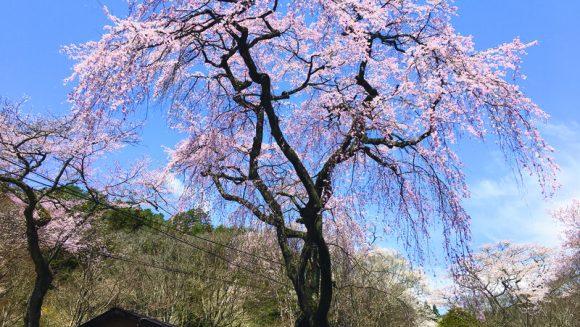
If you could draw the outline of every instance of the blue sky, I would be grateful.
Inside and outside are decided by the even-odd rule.
[[[580,29],[580,1],[573,0],[544,1],[540,0],[458,0],[454,3],[459,7],[459,16],[454,18],[455,26],[461,34],[474,36],[477,47],[482,49],[506,42],[518,36],[524,41],[538,40],[539,44],[529,50],[529,55],[524,59],[523,72],[529,78],[522,83],[524,91],[553,117],[542,129],[545,136],[557,150],[556,157],[562,169],[560,175],[561,189],[554,198],[545,201],[533,181],[516,182],[511,171],[503,162],[502,156],[492,144],[464,147],[460,150],[466,162],[466,172],[473,196],[464,203],[473,218],[473,242],[475,246],[503,239],[552,245],[558,242],[558,227],[549,217],[547,210],[580,195],[580,102],[576,99],[580,92],[580,42],[576,42]],[[67,110],[66,97],[69,87],[63,85],[63,79],[69,75],[72,63],[59,50],[64,45],[98,39],[102,32],[102,26],[108,23],[101,7],[106,4],[114,14],[123,15],[125,2],[121,0],[63,0],[55,1],[27,0],[3,0],[2,5],[2,19],[0,23],[0,95],[16,99],[26,95],[30,97],[29,106],[30,110],[61,112]],[[127,156],[149,153],[160,163],[165,158],[161,145],[172,146],[179,139],[178,135],[167,132],[163,119],[149,119],[143,134],[143,144],[131,150]],[[153,108],[150,115],[157,117],[162,115],[160,108]]]

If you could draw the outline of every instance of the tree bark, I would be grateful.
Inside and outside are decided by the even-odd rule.
[[[230,33],[237,43],[237,51],[242,58],[246,66],[248,74],[253,83],[261,86],[259,106],[251,106],[257,115],[256,132],[250,156],[249,176],[274,214],[278,215],[278,219],[271,221],[263,218],[259,210],[252,210],[258,218],[277,228],[278,242],[282,251],[288,276],[291,280],[298,298],[301,313],[295,323],[295,327],[329,327],[328,315],[332,298],[332,278],[330,253],[323,236],[321,211],[324,206],[324,201],[322,197],[327,181],[321,182],[318,188],[296,152],[287,141],[281,128],[279,118],[274,109],[270,75],[259,70],[251,54],[250,50],[256,43],[248,42],[249,30],[241,25],[233,23],[240,35]],[[301,210],[301,220],[306,228],[306,235],[299,237],[305,242],[300,255],[290,249],[280,206],[260,178],[257,169],[257,157],[260,152],[263,133],[264,118],[267,118],[270,129],[270,133],[275,140],[279,148],[293,168],[305,189],[309,198],[308,204]],[[227,56],[226,60],[222,62],[222,67],[232,83],[233,88],[239,91],[239,87],[227,64]],[[226,195],[226,199],[233,200],[249,208],[256,208],[248,205],[246,200]],[[340,160],[333,158],[331,167],[325,167],[324,174],[331,175],[334,165]],[[224,192],[218,180],[213,178],[220,193],[224,197]],[[279,36],[280,31],[272,30],[268,38]]]
[[[329,249],[324,239],[322,232],[322,217],[316,215],[313,217],[303,217],[306,223],[307,231],[302,250],[298,259],[298,266],[294,269],[288,269],[298,300],[301,312],[295,323],[295,327],[329,327],[328,314],[330,310],[333,290],[332,283],[331,260]]]
[[[24,320],[24,327],[40,327],[40,322],[42,305],[45,297],[52,282],[53,276],[48,263],[43,256],[40,247],[36,223],[34,220],[34,213],[37,202],[31,201],[27,206],[24,213],[26,224],[26,233],[28,250],[35,267],[36,274],[34,287],[29,297],[27,304]]]

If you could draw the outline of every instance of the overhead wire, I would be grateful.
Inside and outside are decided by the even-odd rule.
[[[181,230],[176,227],[169,225],[168,228],[183,234],[189,236],[211,243],[216,245],[221,246],[254,258],[269,262],[277,265],[284,266],[284,264],[278,261],[262,256],[231,246],[227,244],[221,243],[199,235],[188,233],[185,231]],[[157,205],[157,207],[171,216],[175,216],[177,213],[172,213],[161,206]]]
[[[217,245],[243,254],[249,256],[281,266],[284,266],[284,264],[278,261],[262,256],[234,247],[230,245],[219,242],[197,235],[190,233],[173,226],[169,225],[163,225],[163,227],[173,230],[179,233]],[[55,181],[35,171],[29,172],[52,183]],[[12,161],[5,158],[0,158],[5,161],[20,168],[26,168],[18,163]],[[166,209],[162,206],[156,205],[157,208],[165,212],[171,216],[175,216],[175,214]],[[80,193],[78,194],[70,194],[73,195],[86,197],[84,194]],[[119,209],[115,207],[109,209],[115,210]],[[53,185],[43,185],[49,187]],[[72,190],[65,190],[68,191],[74,191]],[[93,201],[95,200],[91,198]],[[103,205],[103,203],[99,203]]]
[[[92,198],[69,189],[63,188],[61,191],[80,198],[86,200],[92,201],[107,208],[115,211],[132,219],[136,219],[142,222],[145,226],[179,242],[199,250],[215,257],[227,263],[235,266],[250,273],[261,277],[280,285],[285,286],[285,284],[270,277],[258,273],[250,269],[232,262],[222,256],[204,248],[201,248],[192,243],[175,236],[163,230],[147,224],[149,222],[153,223],[135,215],[131,215],[117,207],[96,200]],[[136,264],[156,269],[180,274],[191,275],[223,282],[231,284],[236,284],[240,286],[249,287],[268,291],[269,289],[253,285],[245,284],[226,279],[197,274],[192,271],[188,271],[181,269],[162,266],[128,258],[105,253],[99,253],[100,256],[114,260]],[[246,251],[240,250],[212,240],[201,238],[201,239],[217,245],[223,246],[251,256],[281,265],[281,263],[260,257],[252,254]],[[26,176],[25,179],[46,187],[50,187],[54,185],[54,181],[47,177],[37,172],[30,172],[52,183],[52,185]],[[196,236],[184,232],[175,228],[170,228],[170,226],[162,225],[163,227],[168,228],[189,236]],[[0,158],[17,166],[25,168],[4,158]],[[0,168],[4,172],[16,175],[16,173]],[[337,296],[341,297],[345,296],[339,292]]]
[[[148,224],[156,222],[148,221],[136,215],[132,215],[125,211],[119,209],[119,208],[109,204],[87,196],[69,189],[63,188],[61,191],[88,201],[92,201],[99,205],[101,205],[122,215],[131,219],[138,220],[143,223],[143,225],[158,232],[167,237],[184,244],[215,257],[231,265],[239,268],[247,272],[262,277],[274,283],[283,285],[284,284],[268,276],[259,273],[242,265],[238,264],[227,259],[221,255],[206,249],[170,233],[162,229]],[[51,187],[55,184],[62,187],[62,185],[60,185],[53,180],[36,172],[31,172],[40,177],[52,183],[53,184],[47,184],[41,181],[36,180],[29,177],[23,177],[28,180],[37,183],[46,187]],[[17,174],[4,169],[0,169],[1,170],[7,173],[17,175]],[[0,158],[17,166],[24,168],[4,158]],[[165,228],[169,226],[161,225]]]
[[[107,259],[121,261],[146,267],[173,273],[185,275],[198,277],[221,282],[229,284],[257,289],[264,291],[269,291],[270,289],[263,287],[245,283],[229,279],[220,278],[213,275],[212,276],[205,274],[196,273],[195,271],[191,271],[183,269],[170,267],[165,266],[154,263],[150,263],[138,260],[128,258],[123,256],[119,256],[107,253],[97,253],[97,255]]]

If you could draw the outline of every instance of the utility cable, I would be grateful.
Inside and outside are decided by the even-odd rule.
[[[187,245],[198,250],[213,256],[229,264],[256,275],[278,284],[283,284],[278,281],[268,276],[259,273],[239,264],[232,262],[221,255],[196,245],[188,241],[178,237],[160,228],[158,228],[148,224],[149,222],[141,217],[129,214],[129,213],[107,203],[105,203],[93,198],[66,188],[63,188],[61,191],[88,201],[92,201],[97,204],[114,211],[126,217],[142,222],[144,226],[156,231],[169,238]],[[37,173],[34,175],[39,175],[46,180],[53,184],[47,184],[29,177],[24,177],[25,179],[47,187],[52,187],[55,183],[53,180]],[[4,169],[0,169],[1,170],[7,173],[17,175],[17,174]],[[57,184],[55,185],[63,187]],[[164,227],[168,226],[162,225]],[[1,159],[8,160],[1,158]]]
[[[284,264],[278,261],[269,258],[254,254],[250,252],[225,244],[194,234],[188,233],[187,232],[170,225],[163,225],[163,227],[174,230],[179,233],[199,239],[216,245],[221,246],[240,253],[281,266],[284,266]],[[47,177],[35,171],[31,171],[31,173],[52,183],[54,183],[54,181]],[[0,158],[5,161],[20,168],[25,169],[21,164],[12,161],[5,158]],[[175,214],[166,209],[161,206],[157,205],[157,208],[165,212],[171,216],[175,216]],[[70,194],[78,197],[82,196],[86,197],[86,195],[80,193],[78,194]],[[49,187],[53,185],[40,184]],[[11,172],[4,170],[6,172],[11,173]],[[92,201],[96,200],[91,198]]]

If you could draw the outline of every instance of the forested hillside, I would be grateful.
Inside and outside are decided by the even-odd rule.
[[[279,262],[280,258],[270,233],[230,227],[212,226],[203,210],[194,209],[166,221],[149,210],[122,209],[107,211],[97,220],[91,222],[91,227],[83,231],[82,239],[89,245],[78,251],[62,251],[52,263],[55,278],[42,310],[42,326],[76,326],[114,306],[130,309],[181,326],[293,326],[298,310],[292,291]],[[412,270],[404,258],[394,252],[382,250],[352,252],[337,245],[333,252],[337,256],[334,271],[337,295],[331,320],[340,326],[416,326],[419,322],[435,318],[423,295],[425,284],[424,276]],[[12,210],[0,212],[2,226],[9,227],[14,239],[3,239],[0,256],[2,260],[0,286],[2,327],[21,324],[26,301],[33,282],[33,268],[25,248],[22,225],[17,219],[18,213]],[[13,208],[5,198],[2,208]],[[261,246],[269,244],[270,251],[263,251]],[[260,239],[259,246],[255,245],[256,238]]]
[[[298,310],[271,232],[211,225],[208,213],[200,209],[193,209],[165,220],[163,216],[148,209],[108,209],[79,233],[73,233],[75,241],[86,245],[79,248],[63,249],[51,263],[55,278],[42,310],[42,327],[75,326],[115,306],[125,308],[183,327],[270,326],[293,326]],[[435,326],[449,327],[552,326],[573,327],[578,318],[579,289],[577,263],[574,259],[544,248],[530,245],[522,247],[506,242],[495,246],[485,247],[468,266],[455,271],[463,273],[452,286],[436,289],[429,288],[425,274],[411,268],[406,259],[394,251],[383,249],[351,249],[345,244],[333,244],[335,297],[330,321],[336,326]],[[20,325],[33,280],[33,267],[26,249],[17,205],[3,195],[0,217],[4,237],[0,244],[0,327]],[[569,221],[570,209],[557,212],[558,217]],[[441,315],[436,305],[450,310]],[[50,244],[45,244],[44,251],[52,251]],[[565,260],[562,266],[556,260]]]

